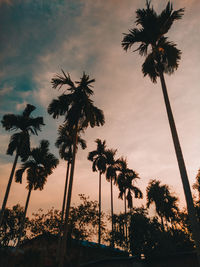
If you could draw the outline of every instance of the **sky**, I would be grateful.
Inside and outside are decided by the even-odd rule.
[[[123,33],[127,33],[129,29],[135,27],[135,12],[137,8],[144,8],[145,0],[75,0],[51,0],[0,0],[0,119],[7,113],[20,114],[28,102],[38,108],[33,112],[33,116],[43,116],[45,125],[37,137],[31,135],[31,143],[33,147],[37,146],[42,139],[49,139],[51,146],[51,152],[58,156],[58,152],[54,145],[57,137],[57,128],[63,122],[64,118],[54,120],[47,112],[47,108],[50,102],[64,92],[64,88],[59,91],[51,88],[51,79],[62,69],[69,73],[74,81],[79,80],[84,71],[95,79],[93,100],[96,106],[103,110],[105,117],[105,125],[101,127],[88,128],[83,137],[87,142],[87,148],[84,152],[79,149],[77,156],[73,188],[72,203],[76,205],[79,201],[78,194],[86,194],[92,200],[98,200],[98,173],[92,172],[92,163],[87,160],[88,153],[96,148],[95,139],[106,140],[107,148],[117,149],[117,158],[122,156],[127,158],[129,168],[133,169],[139,173],[140,178],[136,184],[142,191],[144,195],[144,200],[133,200],[133,205],[138,207],[145,204],[146,198],[146,187],[151,179],[159,179],[162,184],[168,184],[179,199],[180,206],[185,207],[185,200],[162,94],[159,79],[157,84],[153,84],[148,77],[144,78],[141,69],[144,58],[130,51],[126,52],[122,49],[121,44]],[[199,0],[173,0],[174,9],[185,7],[185,13],[182,20],[175,22],[167,36],[176,43],[182,54],[179,69],[171,76],[166,76],[166,82],[191,186],[194,182],[200,165],[200,94],[199,75],[200,65],[199,34],[200,22],[199,18],[200,4]],[[41,207],[45,212],[52,207],[61,209],[66,168],[66,162],[60,160],[60,164],[48,180],[43,191],[34,191],[31,196],[28,212],[29,217]],[[5,154],[12,133],[8,133],[1,126],[0,131],[0,204],[2,203],[14,157]],[[27,194],[25,175],[22,184],[12,184],[7,207],[11,207],[18,203],[24,207]],[[102,209],[107,213],[110,209],[110,185],[103,176],[102,187]],[[118,199],[118,188],[114,187],[114,212],[123,211],[123,201]],[[153,0],[152,4],[158,13],[165,7],[167,1]],[[17,167],[21,167],[19,161]]]

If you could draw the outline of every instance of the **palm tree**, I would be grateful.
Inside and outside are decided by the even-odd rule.
[[[132,201],[132,191],[134,194],[136,199],[137,198],[141,198],[144,196],[143,195],[140,189],[132,184],[135,179],[139,179],[139,178],[138,174],[134,171],[128,168],[128,164],[126,159],[122,157],[121,158],[117,160],[119,173],[117,177],[117,182],[119,189],[120,193],[119,194],[119,198],[123,199],[124,198],[125,219],[126,223],[125,227],[126,235],[126,242],[127,240],[128,235],[127,230],[127,215],[126,200],[128,203],[128,207],[130,210],[133,206]],[[126,195],[126,191],[128,190],[128,192]]]
[[[65,183],[64,191],[62,208],[61,215],[61,226],[58,239],[59,239],[57,250],[57,261],[59,256],[59,251],[61,243],[61,233],[63,226],[64,211],[65,207],[67,191],[68,182],[70,166],[72,159],[72,152],[73,138],[73,134],[74,133],[70,132],[70,129],[67,124],[64,124],[60,126],[58,130],[58,136],[57,140],[55,144],[58,149],[59,147],[59,154],[61,158],[67,161],[67,169]],[[80,144],[82,149],[84,149],[86,148],[86,144],[85,140],[82,139],[79,133],[77,143],[79,143]]]
[[[174,196],[172,196],[167,185],[160,185],[160,181],[154,179],[150,181],[146,190],[147,192],[147,209],[153,202],[155,205],[156,211],[160,218],[161,218],[161,223],[163,231],[164,229],[164,224],[163,217],[164,219],[165,217],[166,221],[170,221],[170,219],[174,219],[176,216],[177,211],[178,213],[177,198]]]
[[[158,77],[160,78],[163,94],[170,126],[178,164],[185,194],[188,212],[191,223],[193,236],[198,252],[199,264],[200,266],[200,231],[195,211],[190,187],[187,173],[181,148],[169,99],[164,77],[164,73],[171,74],[178,68],[179,61],[181,57],[181,52],[173,42],[168,41],[168,38],[164,35],[169,31],[174,21],[181,19],[184,13],[184,9],[183,8],[173,11],[172,3],[168,2],[166,8],[158,15],[150,5],[150,1],[146,0],[146,8],[136,10],[136,25],[141,27],[131,29],[128,34],[125,34],[122,42],[122,46],[126,52],[136,43],[140,44],[138,48],[133,51],[138,51],[140,55],[146,57],[144,64],[143,62],[142,71],[145,77],[147,74],[153,82],[156,83]]]
[[[111,224],[112,228],[111,233],[111,247],[114,247],[113,232],[114,228],[113,230],[114,225],[113,218],[113,186],[112,182],[113,180],[115,184],[117,180],[117,172],[118,168],[117,161],[115,159],[115,155],[117,151],[117,150],[112,149],[108,149],[107,151],[106,149],[107,167],[106,174],[106,178],[109,182],[110,180],[111,192]]]
[[[65,184],[63,200],[61,216],[61,226],[63,223],[64,210],[65,206],[68,181],[68,179],[70,166],[72,159],[72,150],[73,140],[73,136],[67,124],[64,124],[60,126],[58,130],[58,137],[55,144],[58,149],[59,147],[59,154],[61,158],[67,161],[67,168]],[[84,149],[87,147],[86,144],[85,140],[83,140],[80,136],[80,134],[78,134],[78,138],[77,143],[80,144],[81,148]]]
[[[4,115],[1,122],[3,127],[8,131],[14,131],[19,130],[21,131],[16,133],[11,136],[7,151],[7,155],[13,155],[14,152],[16,152],[14,161],[7,187],[2,206],[0,217],[0,226],[1,226],[6,206],[10,189],[14,174],[17,163],[19,156],[24,162],[28,158],[30,151],[30,134],[37,135],[37,130],[41,131],[41,125],[45,125],[43,121],[43,117],[38,117],[34,118],[29,115],[37,108],[35,106],[28,104],[21,115],[9,114]]]
[[[137,198],[141,198],[144,196],[143,195],[140,189],[137,187],[133,185],[133,181],[134,181],[139,178],[138,174],[134,171],[128,168],[127,160],[125,158],[121,157],[117,162],[118,162],[119,168],[118,167],[119,173],[117,177],[117,183],[120,191],[119,196],[119,198],[123,199],[124,196],[124,198],[125,216],[126,214],[126,201],[127,199],[128,207],[130,210],[133,206],[132,201],[132,191],[134,194],[136,199]],[[126,195],[126,192],[128,189],[128,193]]]
[[[91,89],[92,83],[96,80],[92,79],[90,80],[89,76],[84,73],[80,81],[73,82],[69,74],[66,75],[64,71],[62,71],[63,75],[57,75],[52,81],[53,88],[60,88],[64,85],[68,86],[67,93],[63,94],[56,99],[51,102],[48,108],[49,114],[53,115],[53,118],[57,118],[61,115],[65,115],[65,122],[73,132],[73,137],[72,160],[67,201],[65,217],[65,226],[63,236],[64,236],[63,247],[62,252],[60,258],[60,267],[63,266],[65,250],[66,243],[68,222],[73,182],[74,171],[76,150],[77,140],[77,134],[80,129],[86,129],[89,125],[92,127],[103,125],[105,122],[103,112],[93,104],[93,102],[90,98],[93,94],[93,90]]]
[[[104,139],[103,143],[100,139],[96,139],[97,147],[97,149],[93,151],[89,152],[88,159],[89,160],[93,162],[92,168],[93,172],[99,171],[99,225],[98,240],[99,245],[101,242],[101,176],[106,170],[106,162],[107,164],[106,152],[105,147],[106,149],[106,142]]]
[[[30,155],[27,161],[26,161],[22,164],[21,168],[16,171],[16,176],[15,174],[16,182],[21,183],[22,183],[22,177],[25,172],[27,173],[27,178],[28,186],[27,184],[28,193],[26,202],[25,207],[24,214],[22,222],[19,236],[18,241],[18,246],[20,243],[21,237],[24,226],[24,222],[26,217],[27,210],[29,203],[30,197],[32,190],[38,190],[36,189],[42,190],[47,180],[47,177],[52,174],[54,168],[55,169],[56,168],[59,162],[57,158],[51,153],[49,151],[49,142],[46,140],[42,140],[39,147],[31,149]]]

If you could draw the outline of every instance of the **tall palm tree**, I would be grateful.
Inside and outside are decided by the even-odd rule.
[[[27,184],[28,193],[26,202],[25,207],[24,214],[22,222],[19,236],[18,241],[18,246],[20,243],[21,237],[24,226],[24,222],[25,220],[31,194],[32,190],[38,190],[36,189],[42,190],[47,180],[47,177],[52,174],[54,168],[55,169],[56,168],[59,162],[57,158],[51,153],[49,151],[49,142],[46,140],[42,140],[39,147],[31,149],[30,155],[27,161],[26,161],[22,164],[21,168],[17,170],[15,176],[16,180],[17,181],[15,182],[22,183],[22,177],[25,172],[27,173],[27,178],[28,186]]]
[[[115,159],[115,155],[117,151],[117,150],[112,149],[108,149],[107,151],[106,149],[107,167],[106,174],[106,178],[109,182],[110,180],[111,192],[111,228],[112,226],[111,235],[111,247],[114,247],[113,232],[114,228],[113,230],[114,225],[113,218],[113,182],[116,183],[117,179],[117,173],[118,167],[117,162]]]
[[[61,234],[63,226],[63,222],[65,206],[66,200],[68,183],[69,177],[69,173],[70,167],[72,160],[72,154],[73,138],[73,134],[67,124],[62,124],[64,125],[59,126],[58,133],[58,137],[55,144],[58,149],[59,147],[59,154],[61,158],[67,161],[67,166],[66,177],[65,182],[63,199],[61,215],[61,227],[59,232],[57,252],[57,259],[58,261],[60,247],[61,243]],[[81,148],[84,149],[86,148],[86,142],[80,136],[80,134],[78,134],[78,139],[77,143],[80,144]]]
[[[119,172],[117,178],[117,182],[119,189],[120,193],[119,194],[119,198],[123,199],[124,198],[125,219],[126,223],[125,227],[126,237],[126,242],[127,240],[128,235],[127,230],[127,211],[126,200],[128,203],[128,207],[130,210],[133,206],[132,201],[132,191],[134,194],[136,199],[137,198],[141,198],[144,196],[143,195],[140,189],[137,187],[133,185],[133,181],[134,181],[139,178],[138,174],[134,171],[128,168],[128,164],[126,159],[122,157],[121,158],[117,160],[118,166],[118,170]],[[128,193],[126,195],[126,193],[128,189]]]
[[[64,210],[65,206],[68,181],[68,179],[70,166],[72,159],[72,152],[73,138],[73,134],[67,124],[62,124],[64,125],[59,126],[58,133],[58,137],[55,144],[56,147],[59,148],[59,154],[61,158],[67,161],[67,167],[66,178],[65,183],[63,200],[61,216],[61,226],[63,223]],[[86,146],[86,141],[81,138],[80,134],[78,134],[78,138],[77,143],[80,144],[81,148],[84,149],[88,146]]]
[[[150,180],[146,190],[147,194],[147,209],[153,202],[155,205],[156,211],[160,218],[161,218],[161,223],[163,231],[164,229],[164,223],[163,218],[165,218],[167,222],[168,221],[173,218],[175,218],[175,215],[178,210],[177,199],[175,196],[172,196],[167,185],[161,185],[159,180]]]
[[[144,196],[143,195],[140,189],[137,187],[133,185],[133,181],[134,181],[139,178],[138,174],[134,171],[128,168],[127,160],[125,158],[121,157],[117,162],[118,162],[119,169],[118,167],[119,173],[117,177],[117,182],[119,189],[120,193],[119,194],[119,198],[123,199],[124,196],[124,198],[125,216],[127,211],[126,206],[126,200],[128,204],[128,208],[130,208],[130,210],[133,206],[132,201],[132,191],[134,194],[136,199],[137,198],[141,198]],[[126,191],[128,190],[128,192],[126,195]]]
[[[97,149],[93,151],[89,152],[88,159],[89,160],[93,162],[92,168],[93,172],[99,171],[99,227],[98,238],[98,242],[100,245],[101,241],[101,176],[106,170],[107,157],[106,156],[106,141],[101,141],[100,139],[96,139],[97,147]]]
[[[122,42],[122,46],[126,51],[134,45],[134,44],[139,43],[139,47],[133,51],[138,51],[141,56],[146,56],[145,61],[142,66],[142,71],[144,76],[148,75],[154,84],[159,76],[160,79],[166,108],[174,145],[179,168],[185,194],[188,212],[190,218],[192,229],[193,238],[195,242],[197,249],[200,266],[200,231],[195,211],[190,187],[187,173],[181,148],[169,99],[164,77],[164,73],[171,74],[178,68],[179,61],[181,57],[181,52],[173,42],[168,41],[168,39],[165,35],[170,29],[173,23],[177,20],[181,19],[184,13],[184,9],[183,8],[173,11],[172,3],[168,2],[165,9],[158,15],[150,4],[150,1],[146,0],[146,8],[136,10],[136,24],[140,27],[131,29],[128,34],[125,34]]]
[[[75,161],[76,150],[77,140],[77,134],[80,129],[86,129],[89,125],[92,127],[103,125],[105,122],[103,112],[92,103],[94,102],[90,98],[93,94],[93,90],[91,89],[92,83],[96,80],[92,79],[90,80],[89,76],[84,73],[80,80],[80,81],[73,82],[69,74],[66,75],[64,71],[62,71],[62,75],[58,75],[53,78],[52,81],[53,88],[60,88],[65,85],[68,87],[66,93],[53,100],[50,104],[48,108],[49,114],[53,115],[53,118],[56,118],[62,115],[65,115],[65,122],[70,128],[73,133],[72,163],[71,166],[68,194],[67,201],[65,217],[65,226],[63,236],[63,248],[61,252],[60,261],[59,266],[62,267],[64,262],[64,258],[66,242],[69,213],[71,201]]]
[[[1,122],[3,127],[8,131],[13,131],[20,130],[19,132],[15,133],[11,136],[7,151],[7,155],[13,155],[14,151],[16,153],[13,165],[9,179],[3,202],[0,217],[0,226],[1,226],[6,206],[13,178],[17,163],[19,156],[24,162],[28,158],[30,151],[30,134],[37,135],[37,130],[41,131],[41,125],[45,125],[43,121],[43,117],[37,117],[35,118],[31,117],[31,113],[37,108],[35,106],[28,104],[21,115],[9,114],[5,114]]]

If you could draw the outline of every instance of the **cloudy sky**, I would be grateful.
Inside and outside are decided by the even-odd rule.
[[[136,8],[144,8],[145,0],[75,0],[25,0],[0,0],[0,110],[0,120],[5,113],[20,113],[28,102],[38,107],[33,116],[43,116],[46,125],[37,137],[31,137],[33,147],[38,145],[40,139],[50,139],[52,153],[59,155],[54,145],[57,135],[57,127],[64,119],[55,120],[47,114],[47,108],[51,100],[61,94],[63,90],[57,91],[51,88],[51,78],[62,69],[70,73],[72,80],[78,80],[84,71],[96,80],[94,87],[94,100],[96,105],[104,111],[106,122],[104,126],[86,130],[84,137],[87,142],[87,150],[78,152],[76,164],[72,203],[78,203],[78,193],[90,194],[91,199],[98,199],[98,174],[91,171],[91,163],[87,159],[88,152],[97,148],[94,142],[95,138],[106,139],[107,147],[117,149],[117,157],[123,156],[127,158],[129,167],[137,171],[141,178],[136,185],[145,193],[145,189],[150,179],[159,179],[170,186],[171,190],[177,194],[183,208],[185,201],[161,90],[160,83],[152,84],[149,78],[143,78],[141,67],[144,59],[136,53],[123,51],[121,46],[122,34],[134,26]],[[200,167],[200,88],[199,77],[200,63],[199,34],[200,22],[199,18],[200,8],[200,0],[173,0],[174,10],[185,6],[185,14],[182,20],[175,23],[168,35],[170,40],[174,41],[182,52],[182,57],[179,68],[173,76],[166,77],[166,81],[187,168],[191,186],[194,182],[197,172]],[[61,160],[59,166],[49,178],[44,190],[32,192],[28,214],[35,212],[40,208],[46,210],[52,207],[61,208],[66,167],[66,163]],[[1,126],[0,131],[0,202],[2,202],[14,156],[5,155],[10,135]],[[24,205],[27,193],[25,176],[22,186],[13,182],[9,198],[8,207],[18,203]],[[102,203],[104,211],[110,211],[110,187],[108,182],[103,178],[102,187]],[[119,212],[123,210],[123,202],[117,198],[118,192],[117,187],[114,192],[114,209]],[[165,6],[167,1],[153,1],[153,6],[159,13]],[[139,206],[145,203],[145,200],[134,200],[134,205]]]

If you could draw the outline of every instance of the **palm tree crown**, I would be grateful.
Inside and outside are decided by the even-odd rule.
[[[126,51],[132,47],[135,43],[140,43],[139,47],[133,51],[138,51],[140,55],[146,57],[144,64],[143,62],[142,71],[144,76],[148,75],[154,83],[160,75],[160,71],[168,74],[172,74],[178,67],[179,59],[180,61],[181,51],[175,47],[177,46],[172,42],[168,41],[168,37],[163,36],[168,32],[172,25],[174,21],[181,19],[184,13],[184,9],[182,8],[173,12],[173,5],[169,2],[168,2],[165,9],[158,15],[155,11],[150,5],[150,1],[146,1],[146,9],[138,9],[136,12],[136,19],[135,24],[140,27],[131,29],[128,34],[124,34],[124,37],[122,42],[122,46]]]
[[[165,217],[167,221],[176,217],[176,214],[178,211],[177,201],[178,199],[170,193],[169,188],[167,185],[162,185],[160,184],[161,182],[155,179],[150,181],[148,186],[146,190],[147,190],[147,209],[153,203],[155,203],[156,211],[158,215],[162,218]]]
[[[65,115],[65,120],[72,129],[78,122],[78,128],[81,129],[87,128],[89,124],[91,127],[103,125],[105,121],[104,120],[104,116],[102,111],[95,106],[94,106],[93,102],[90,98],[91,95],[93,95],[93,90],[91,89],[92,85],[91,84],[96,80],[92,79],[90,80],[88,75],[84,73],[80,81],[72,82],[70,75],[66,75],[63,70],[63,75],[57,75],[52,81],[53,88],[59,88],[67,84],[69,93],[67,94],[63,94],[56,99],[51,102],[48,108],[49,114],[53,115],[53,118],[56,118],[61,115]]]
[[[14,151],[17,151],[18,155],[25,161],[28,157],[30,150],[30,134],[32,134],[37,135],[37,131],[41,131],[41,125],[45,125],[43,121],[43,117],[38,117],[34,118],[30,116],[32,112],[36,109],[34,105],[27,104],[27,105],[22,114],[23,115],[8,114],[4,115],[2,120],[1,122],[3,127],[8,131],[12,131],[21,130],[21,132],[13,134],[10,139],[10,142],[7,150],[7,154],[12,155]]]
[[[119,173],[117,177],[117,182],[119,189],[120,193],[119,194],[119,198],[123,199],[123,197],[127,199],[128,204],[128,208],[132,208],[133,207],[132,200],[132,192],[133,192],[136,198],[142,198],[143,196],[143,195],[140,189],[132,184],[134,180],[139,179],[138,173],[137,173],[131,169],[128,168],[127,160],[125,158],[121,157],[121,158],[117,160]],[[127,196],[126,194],[126,190],[128,190]]]
[[[47,140],[43,140],[40,142],[40,146],[31,150],[30,155],[28,160],[22,164],[21,168],[16,171],[16,182],[22,183],[22,177],[25,171],[27,171],[27,180],[28,184],[27,188],[33,190],[31,189],[38,190],[36,189],[42,190],[47,179],[48,178],[46,177],[53,173],[53,169],[55,169],[59,162],[57,158],[51,153],[49,151],[49,143]]]
[[[89,152],[88,159],[89,160],[93,162],[92,169],[94,172],[98,170],[102,173],[105,173],[106,169],[107,158],[106,157],[106,141],[101,141],[100,139],[96,139],[95,141],[97,144],[97,149],[93,151]]]
[[[61,158],[68,161],[69,159],[71,162],[72,152],[73,139],[74,133],[74,129],[70,129],[70,128],[66,123],[64,124],[59,126],[58,133],[58,137],[55,144],[56,147],[59,148],[59,154]],[[85,140],[81,138],[81,137],[79,133],[78,137],[77,143],[80,144],[81,148],[84,149],[87,147],[86,142]],[[81,129],[79,129],[79,131],[80,133]],[[84,132],[83,129],[82,132]]]

